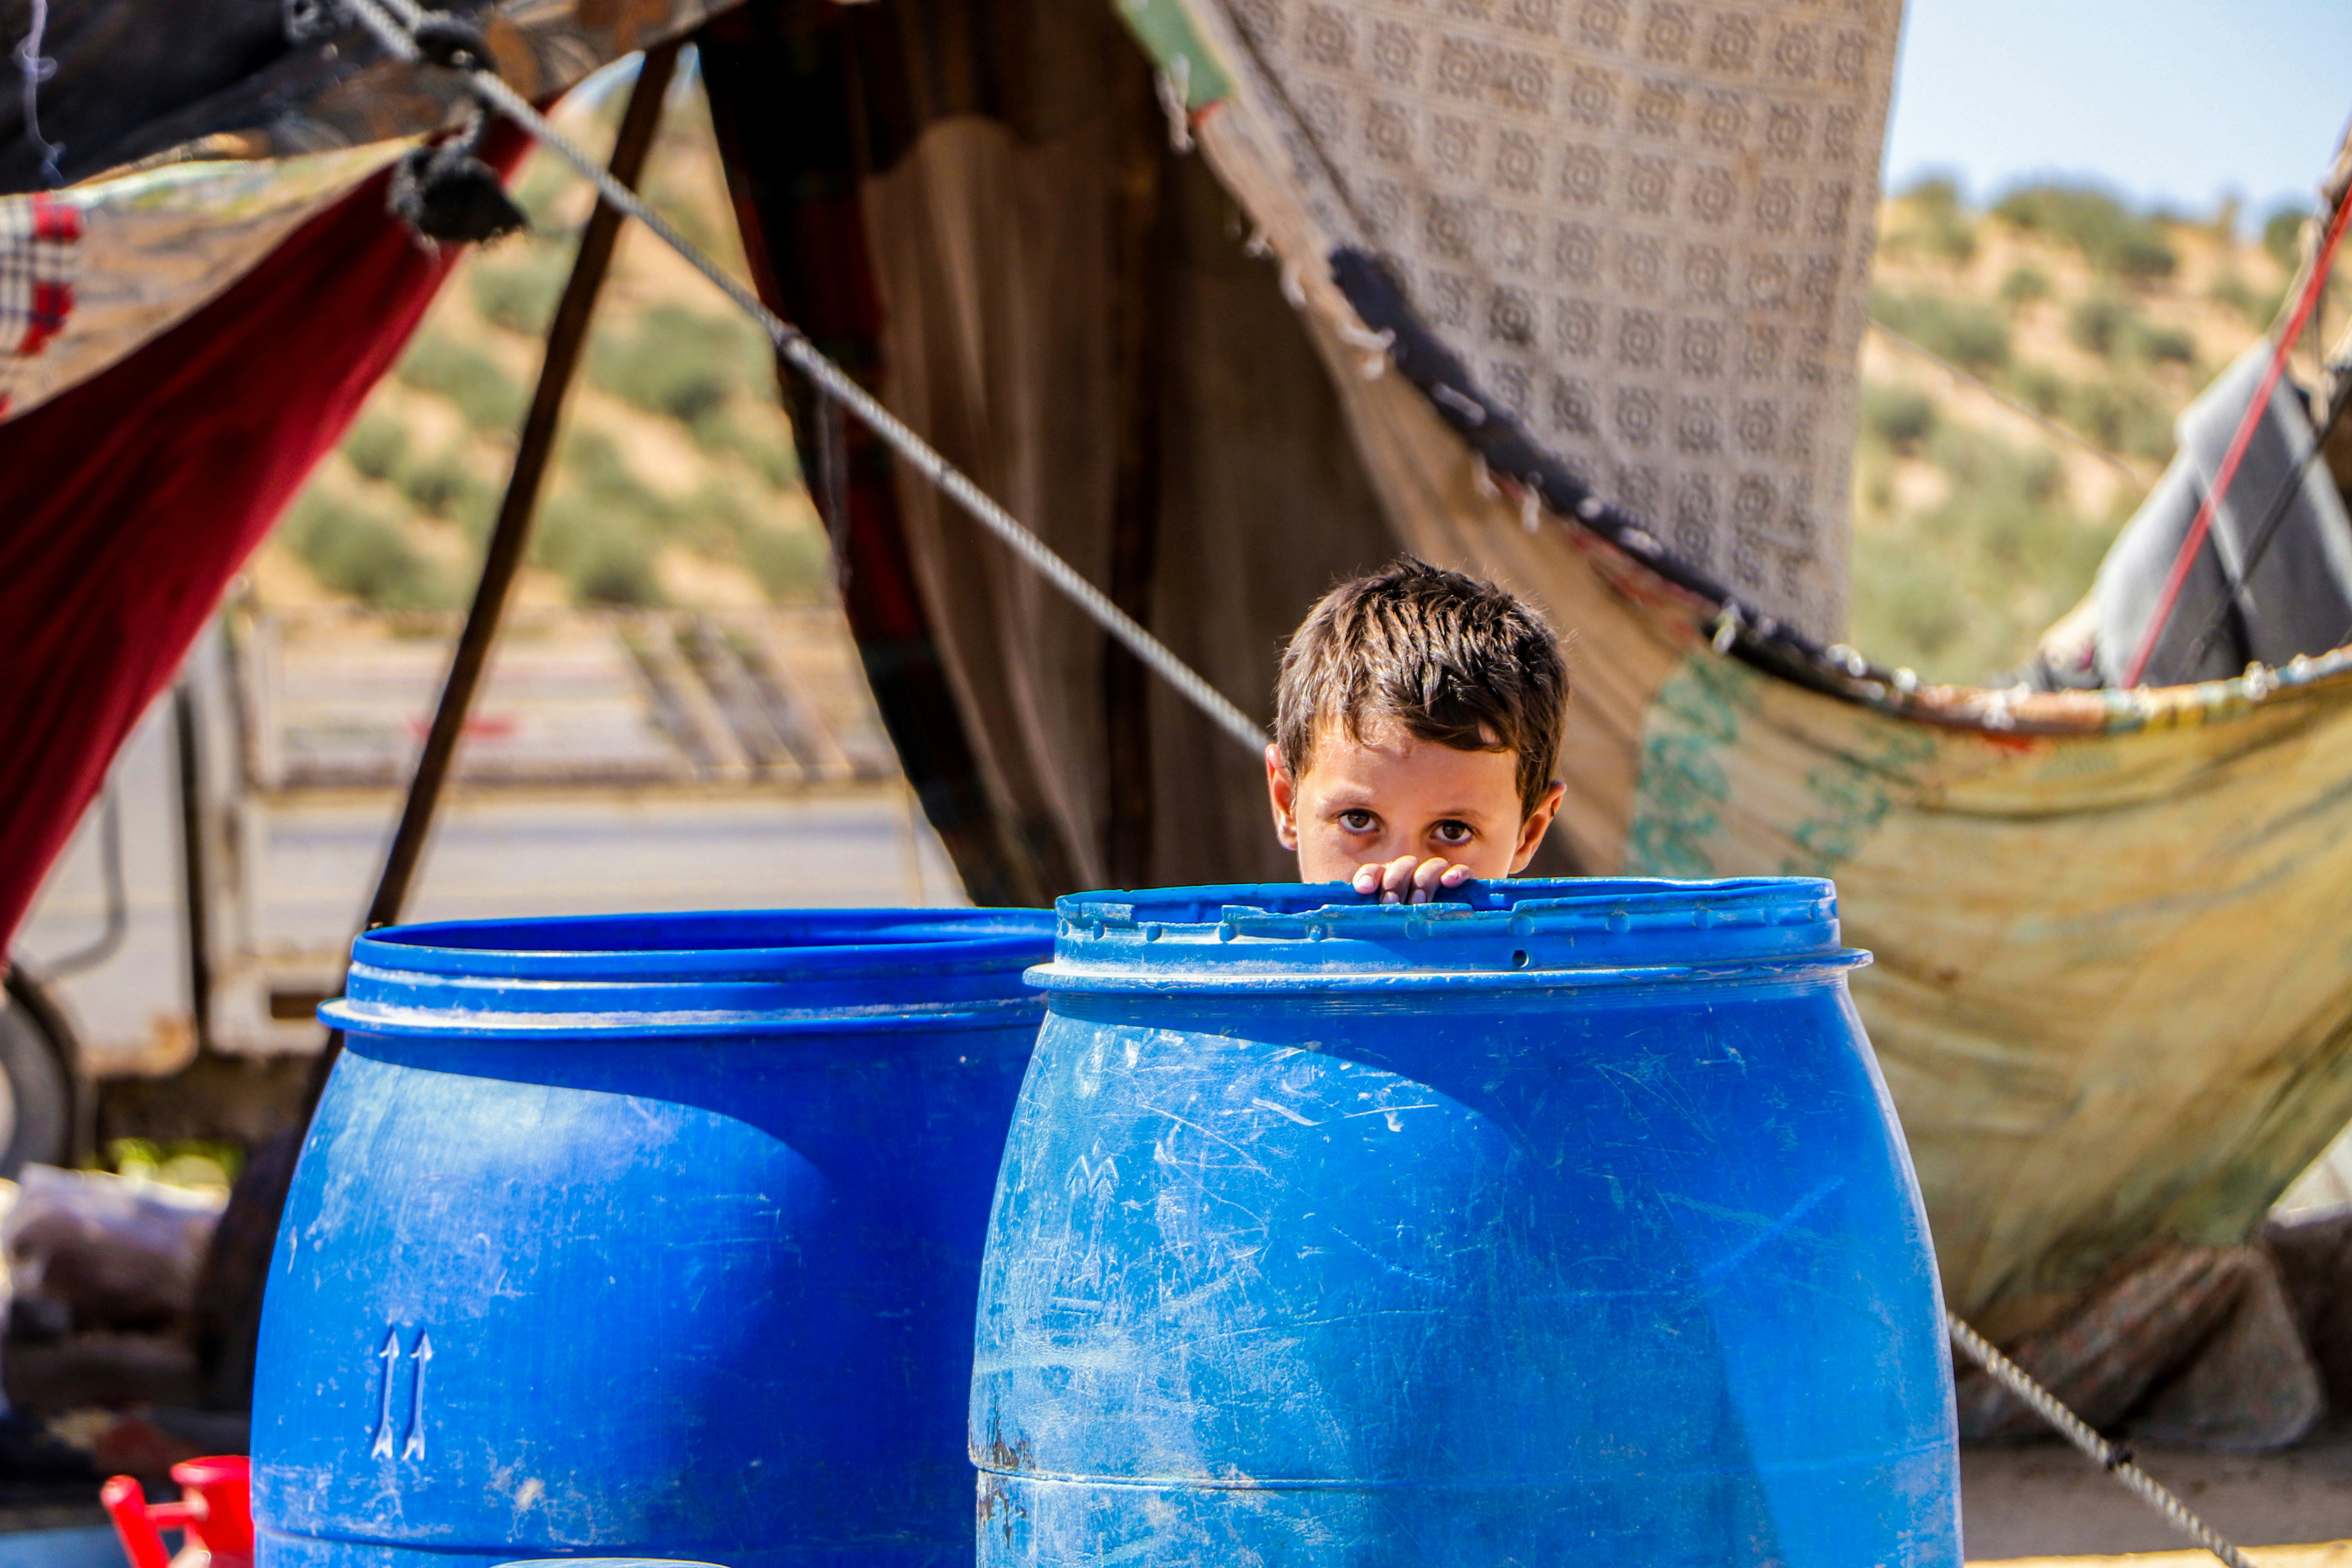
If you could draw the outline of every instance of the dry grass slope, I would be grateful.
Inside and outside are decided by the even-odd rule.
[[[2183,406],[2272,322],[2294,263],[2301,215],[2274,213],[2250,237],[2233,207],[2203,220],[2134,209],[2098,189],[2045,184],[2014,189],[1984,209],[1969,205],[1948,181],[1927,180],[1884,205],[1872,310],[1875,322],[1969,374],[1958,377],[1875,330],[1864,341],[1861,422],[1853,477],[1853,643],[1878,660],[1948,681],[1998,680],[2024,663],[2040,631],[2084,595],[2108,542],[2171,455],[2173,422]],[[2351,295],[2341,268],[2322,321],[2340,330]]]

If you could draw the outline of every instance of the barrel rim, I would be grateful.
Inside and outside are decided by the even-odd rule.
[[[606,1042],[700,1041],[774,1036],[937,1032],[1018,1026],[1041,1018],[1046,1007],[1043,997],[958,998],[929,1006],[901,1003],[875,1007],[825,1006],[798,1009],[580,1013],[531,1013],[397,1007],[342,998],[320,1005],[320,1020],[353,1037],[560,1044],[572,1047]]]
[[[1643,878],[1535,879],[1469,882],[1422,905],[1382,902],[1343,884],[1241,885],[1074,895],[1058,900],[1055,958],[1026,974],[1029,984],[1050,991],[1168,989],[1198,992],[1495,989],[1510,991],[1706,981],[1744,973],[1756,965],[1843,971],[1869,960],[1840,943],[1835,885],[1817,876],[1683,880]]]
[[[730,980],[840,979],[1009,968],[1033,963],[1042,942],[1052,935],[1054,916],[1045,910],[985,907],[978,909],[868,908],[665,911],[638,915],[574,915],[417,922],[362,933],[352,944],[353,967],[439,978],[698,983]],[[835,925],[848,934],[876,937],[893,930],[925,932],[928,940],[814,941],[642,947],[547,945],[501,947],[445,939],[500,931],[520,936],[581,934],[629,922],[714,933],[764,922],[781,927]]]
[[[1186,904],[1293,905],[1266,912],[1298,916],[1328,909],[1411,909],[1473,913],[1511,912],[1522,906],[1584,905],[1635,900],[1654,905],[1723,904],[1726,900],[1814,901],[1836,896],[1832,879],[1813,875],[1759,875],[1705,879],[1619,876],[1547,878],[1517,877],[1475,879],[1454,889],[1440,889],[1430,903],[1404,907],[1357,893],[1349,882],[1222,884],[1071,893],[1055,900],[1055,913],[1066,920],[1108,918],[1125,910]]]
[[[1841,948],[1797,959],[1769,959],[1733,963],[1570,967],[1511,971],[1482,970],[1237,973],[1199,973],[1055,963],[1036,965],[1024,973],[1024,981],[1052,995],[1168,994],[1238,997],[1305,994],[1413,995],[1452,992],[1472,996],[1564,990],[1621,990],[1834,980],[1874,962],[1867,950]]]

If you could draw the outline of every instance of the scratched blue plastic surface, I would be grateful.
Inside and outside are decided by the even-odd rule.
[[[694,1558],[744,1568],[856,1563],[891,1568],[969,1563],[971,1496],[963,1431],[976,1279],[992,1181],[1043,1005],[1020,973],[1051,952],[1045,911],[847,910],[453,923],[382,931],[357,942],[347,999],[324,1010],[348,1040],[299,1160],[268,1285],[253,1422],[254,1505],[264,1568],[467,1568],[545,1556]]]
[[[1369,907],[1342,887],[1242,887],[1065,898],[1055,962],[1034,973],[1051,1006],[1010,1135],[983,1266],[971,1408],[980,1562],[990,1568],[1230,1563],[1400,1568],[1627,1563],[1647,1568],[1956,1568],[1960,1560],[1952,1388],[1933,1258],[1912,1170],[1844,979],[1867,955],[1841,948],[1828,882],[1781,879],[1706,883],[1604,880],[1477,884],[1455,905]]]

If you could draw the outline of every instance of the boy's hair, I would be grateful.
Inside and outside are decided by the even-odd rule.
[[[1569,688],[1559,641],[1539,614],[1497,586],[1402,555],[1379,573],[1335,587],[1314,606],[1285,647],[1277,681],[1276,742],[1294,779],[1306,774],[1319,730],[1335,720],[1360,741],[1367,720],[1394,721],[1414,738],[1465,751],[1515,752],[1523,812],[1532,812],[1551,784],[1561,741]]]

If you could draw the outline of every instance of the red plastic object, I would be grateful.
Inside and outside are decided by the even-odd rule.
[[[101,1488],[100,1500],[121,1538],[131,1568],[251,1568],[255,1550],[249,1508],[249,1460],[240,1455],[190,1459],[173,1466],[171,1474],[183,1489],[183,1501],[149,1505],[140,1482],[130,1475],[111,1478]],[[167,1552],[161,1532],[168,1528],[184,1531],[184,1546],[175,1558]]]

